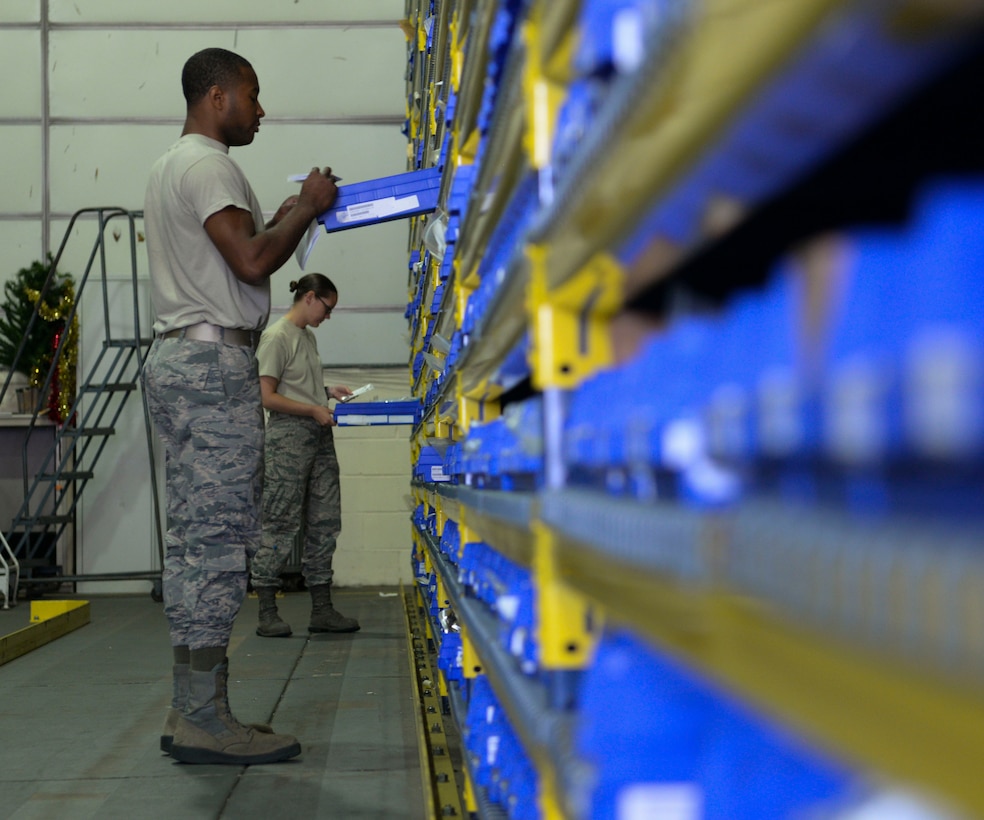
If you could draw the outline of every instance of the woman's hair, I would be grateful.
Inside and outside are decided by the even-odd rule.
[[[213,85],[227,90],[241,79],[241,69],[252,69],[251,65],[246,59],[235,53],[221,48],[207,48],[191,56],[186,62],[182,71],[182,90],[188,105],[192,105],[202,98]]]
[[[319,298],[337,297],[338,293],[336,286],[329,278],[319,273],[311,273],[304,276],[298,281],[290,281],[289,290],[294,294],[294,302],[300,301],[307,292],[312,292]]]

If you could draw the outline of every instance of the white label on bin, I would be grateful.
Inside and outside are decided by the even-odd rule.
[[[703,812],[702,791],[693,783],[636,783],[623,788],[618,794],[616,815],[618,820],[651,820],[656,817],[662,820],[700,820]]]
[[[889,790],[864,798],[860,805],[852,805],[837,813],[837,820],[959,820],[963,815],[956,815],[952,811],[921,795],[903,790]]]
[[[337,420],[338,425],[357,426],[372,424],[372,417],[362,414],[347,413],[337,417],[336,422]]]
[[[644,33],[648,30],[638,8],[629,7],[616,13],[612,21],[613,60],[620,73],[630,73],[639,67],[646,53],[646,44],[644,40]]]
[[[378,219],[419,207],[419,199],[416,194],[404,198],[387,197],[367,202],[354,204],[337,213],[338,222],[344,224],[372,219]]]
[[[493,735],[488,738],[486,746],[486,763],[492,767],[496,764],[498,752],[500,744],[500,737],[497,735]]]
[[[500,616],[505,620],[511,623],[515,621],[519,611],[520,605],[520,599],[518,595],[501,594],[496,600],[495,607]]]

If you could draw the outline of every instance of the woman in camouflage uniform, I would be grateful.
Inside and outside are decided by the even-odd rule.
[[[359,630],[359,623],[336,612],[331,601],[332,559],[341,525],[339,471],[331,428],[335,423],[327,398],[342,399],[352,393],[346,386],[325,387],[315,335],[311,330],[330,317],[339,297],[335,285],[321,273],[312,273],[289,285],[295,299],[287,314],[264,331],[257,350],[263,406],[269,412],[266,428],[261,545],[252,562],[251,579],[259,600],[259,622],[256,633],[264,637],[287,637],[292,628],[278,616],[275,594],[282,585],[280,577],[298,533],[304,532],[302,572],[313,601],[308,632],[353,632]]]

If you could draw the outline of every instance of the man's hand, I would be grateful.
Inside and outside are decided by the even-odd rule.
[[[329,388],[329,393],[330,397],[340,402],[353,393],[347,386],[339,385],[334,385]]]
[[[317,215],[322,213],[331,207],[337,197],[338,190],[331,172],[331,167],[326,167],[322,172],[315,166],[302,184],[299,196],[296,203],[312,207]]]
[[[281,205],[270,221],[265,225],[268,229],[279,223],[287,214],[291,210],[300,203],[306,186],[308,186],[308,195],[304,202],[316,208],[316,215],[324,212],[333,204],[338,193],[334,178],[329,167],[323,173],[314,167],[302,185],[301,194],[288,197]],[[316,203],[329,203],[321,207]],[[326,180],[329,185],[324,185]],[[316,178],[310,182],[312,177]]]
[[[297,195],[292,195],[285,200],[274,215],[266,225],[267,230],[271,228],[280,222],[293,207],[297,204],[299,199]]]

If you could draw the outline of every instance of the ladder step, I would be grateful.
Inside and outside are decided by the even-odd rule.
[[[68,481],[83,480],[89,480],[93,478],[94,474],[92,470],[86,470],[82,471],[67,471],[57,474],[44,473],[37,476],[41,480],[53,481],[64,480]]]
[[[103,384],[84,384],[81,389],[87,392],[127,392],[135,390],[137,386],[135,382],[119,382],[121,383]]]
[[[111,339],[103,341],[106,347],[128,348],[132,348],[151,345],[153,341],[153,338],[142,338],[138,340],[134,339]]]
[[[99,436],[109,436],[115,433],[115,427],[96,427],[94,428],[67,428],[63,430],[62,435],[66,437]]]
[[[46,516],[37,516],[36,523],[44,525],[67,524],[74,522],[74,516],[70,515],[50,515]]]

